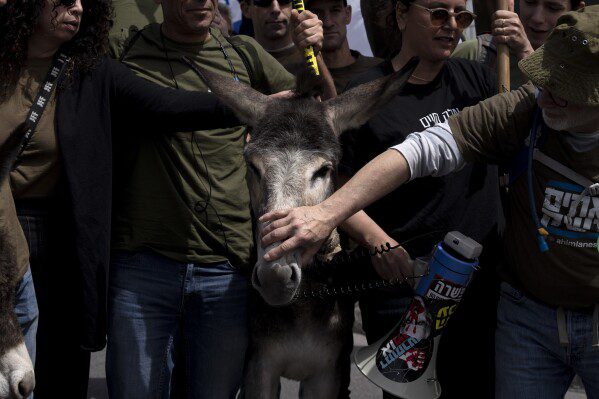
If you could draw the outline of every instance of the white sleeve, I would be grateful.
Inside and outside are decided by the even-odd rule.
[[[418,133],[411,133],[401,144],[391,147],[401,153],[407,161],[410,169],[410,180],[426,176],[442,176],[451,173],[460,169],[464,166],[465,162],[451,131],[450,126],[446,123],[441,123]]]

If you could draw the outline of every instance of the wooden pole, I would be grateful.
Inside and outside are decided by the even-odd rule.
[[[506,44],[501,44],[497,46],[497,60],[498,82],[497,80],[498,88],[498,92],[501,93],[510,91],[510,70],[509,49]],[[498,0],[498,10],[509,10],[509,0]]]

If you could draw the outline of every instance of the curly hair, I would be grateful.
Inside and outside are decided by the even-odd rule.
[[[13,90],[18,80],[27,58],[29,40],[34,31],[39,17],[44,6],[53,3],[55,18],[57,14],[55,10],[61,3],[57,0],[51,0],[49,4],[46,0],[10,0],[4,7],[0,8],[0,75],[2,79],[0,86],[0,101],[6,98]],[[71,61],[63,84],[70,82],[75,72],[80,73],[91,72],[108,52],[108,36],[112,23],[112,8],[110,0],[82,0],[83,11],[80,28],[75,37],[61,47],[61,51],[71,56]]]

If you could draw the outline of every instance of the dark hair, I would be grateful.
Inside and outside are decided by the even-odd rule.
[[[0,100],[4,99],[16,85],[27,57],[29,40],[34,30],[43,7],[47,5],[57,8],[60,3],[56,0],[10,0],[4,7],[0,8],[0,75],[2,79],[0,86]],[[71,80],[74,72],[84,73],[92,71],[107,53],[108,47],[108,36],[112,23],[112,8],[110,0],[82,0],[83,12],[79,31],[73,39],[63,45],[61,50],[71,56],[71,62],[66,74],[65,85]]]
[[[581,0],[570,0],[571,10],[574,11],[577,9],[581,2]]]

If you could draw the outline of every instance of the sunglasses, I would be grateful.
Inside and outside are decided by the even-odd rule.
[[[271,6],[271,5],[274,0],[253,0],[253,4],[258,7],[265,8],[267,8]],[[290,4],[292,0],[277,0],[280,6],[285,6]]]
[[[436,8],[432,9],[422,6],[418,4],[412,3],[411,6],[415,6],[419,8],[423,9],[429,12],[430,16],[431,24],[436,27],[441,27],[447,22],[450,17],[454,17],[457,25],[459,29],[465,29],[475,20],[476,16],[475,14],[467,10],[458,12],[453,12],[443,8]]]

